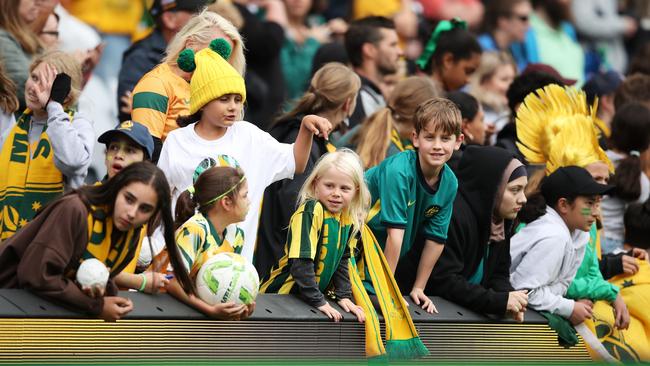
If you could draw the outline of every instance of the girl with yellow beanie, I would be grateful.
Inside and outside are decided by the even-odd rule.
[[[186,72],[193,72],[190,84],[190,115],[179,118],[178,123],[182,128],[170,132],[163,145],[158,165],[165,173],[170,183],[174,205],[179,195],[191,185],[194,169],[205,158],[215,158],[221,154],[230,155],[239,162],[248,179],[251,208],[241,226],[245,234],[245,242],[242,254],[251,261],[257,232],[260,205],[265,188],[274,182],[303,172],[308,159],[314,134],[327,139],[332,127],[328,120],[314,115],[307,115],[302,119],[300,131],[294,144],[282,144],[253,124],[241,120],[246,94],[244,79],[227,61],[231,50],[229,44],[224,39],[214,39],[209,47],[195,53],[190,49],[183,50],[178,59],[178,66]]]

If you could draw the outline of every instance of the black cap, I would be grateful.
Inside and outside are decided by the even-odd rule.
[[[554,204],[561,198],[565,197],[588,196],[603,195],[611,193],[615,186],[601,184],[595,181],[589,172],[583,168],[575,166],[569,166],[560,168],[544,179],[541,186],[541,192],[548,204]]]
[[[595,97],[601,97],[605,95],[613,94],[619,87],[623,80],[620,74],[614,71],[608,71],[606,72],[600,72],[593,75],[582,87],[586,94],[588,103],[593,103]]]
[[[193,13],[197,12],[206,5],[210,2],[215,2],[208,0],[154,0],[153,4],[150,10],[150,12],[153,17],[157,17],[161,14],[166,11],[174,11],[183,10],[188,11]]]

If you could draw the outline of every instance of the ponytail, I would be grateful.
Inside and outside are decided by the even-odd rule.
[[[299,116],[310,114],[316,114],[320,112],[325,109],[327,109],[325,105],[327,101],[323,100],[317,96],[316,92],[311,88],[305,92],[301,98],[296,102],[296,106],[290,111],[282,115],[275,120],[273,124],[276,125],[293,119]]]
[[[200,120],[202,116],[202,110],[198,110],[197,112],[191,115],[187,115],[178,117],[177,119],[177,123],[180,128],[185,127]]]
[[[183,223],[184,223],[194,215],[198,206],[194,200],[192,195],[188,190],[184,190],[180,195],[177,200],[175,210],[174,230],[178,229]]]
[[[615,195],[619,198],[626,201],[635,201],[641,196],[641,188],[640,175],[642,174],[640,157],[633,152],[629,156],[619,161],[619,162],[612,180],[612,182],[616,187]]]
[[[541,192],[541,184],[545,176],[545,170],[541,168],[532,173],[529,178],[525,191],[525,196],[527,197],[527,201],[520,211],[517,216],[517,220],[522,223],[528,224],[534,221],[546,213],[546,201]]]
[[[362,125],[359,131],[354,137],[352,142],[357,144],[356,151],[362,160],[364,169],[366,170],[378,164],[386,158],[386,154],[390,143],[390,138],[393,127],[393,122],[392,113],[389,108],[385,107],[370,116]]]

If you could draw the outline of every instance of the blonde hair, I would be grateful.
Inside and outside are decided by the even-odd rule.
[[[213,38],[213,31],[216,27],[223,32],[233,43],[232,53],[228,62],[242,75],[244,75],[246,64],[245,62],[243,41],[237,29],[232,23],[217,13],[205,9],[191,18],[189,22],[177,33],[167,46],[166,55],[162,62],[172,66],[177,65],[177,60],[180,54],[186,47],[186,44],[189,39],[208,45]]]
[[[321,112],[341,108],[348,98],[355,98],[361,86],[361,82],[359,76],[348,67],[338,62],[332,62],[326,64],[317,71],[312,78],[307,92],[296,102],[296,106],[289,112],[276,119],[276,123],[292,119],[300,115],[307,114],[317,114]]]
[[[357,144],[356,150],[362,160],[365,169],[375,166],[385,159],[391,139],[391,134],[394,124],[408,124],[413,126],[413,119],[418,106],[431,98],[438,97],[443,94],[439,87],[429,78],[413,76],[399,82],[395,87],[389,98],[387,107],[382,108],[365,120],[359,131],[354,137],[352,142]]]
[[[297,206],[301,205],[308,200],[316,200],[315,187],[316,181],[331,168],[335,168],[347,175],[351,178],[358,192],[351,201],[347,211],[353,222],[353,231],[352,236],[356,235],[364,225],[371,198],[370,193],[364,179],[364,172],[358,155],[349,149],[342,149],[337,151],[325,154],[318,160],[312,171],[305,181],[299,193]]]
[[[517,66],[512,57],[506,52],[500,51],[498,52],[486,52],[482,54],[480,65],[474,74],[470,77],[470,93],[481,103],[497,111],[501,111],[508,108],[507,104],[503,105],[500,97],[493,92],[485,89],[483,84],[492,78],[500,67],[505,66],[511,66],[516,76],[517,72]]]
[[[64,73],[70,76],[71,80],[71,89],[69,94],[64,103],[64,107],[68,108],[76,103],[81,92],[82,78],[82,73],[81,66],[78,60],[70,54],[57,50],[50,50],[39,56],[32,62],[29,69],[30,73],[42,63],[45,63],[55,68],[58,73]]]
[[[41,44],[38,37],[24,21],[19,14],[19,9],[21,0],[2,0],[0,3],[0,27],[8,32],[20,45],[24,52],[30,55],[33,55],[38,52],[41,47]]]

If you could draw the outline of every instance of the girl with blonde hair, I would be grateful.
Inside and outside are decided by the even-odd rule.
[[[430,78],[413,76],[399,82],[391,94],[387,106],[379,110],[372,115],[359,127],[351,131],[349,137],[344,135],[344,140],[339,142],[339,145],[356,146],[356,151],[360,156],[364,164],[364,168],[368,169],[378,164],[386,158],[405,150],[413,150],[411,140],[414,129],[413,117],[418,106],[428,100],[442,95],[442,92]],[[349,138],[349,143],[344,142]]]
[[[309,89],[298,101],[294,109],[279,117],[272,126],[269,133],[280,142],[290,143],[296,140],[299,132],[302,118],[306,115],[312,114],[327,118],[335,130],[354,110],[357,96],[361,83],[359,77],[348,67],[339,63],[328,63],[316,72],[311,80]],[[289,220],[295,209],[299,191],[318,159],[327,152],[335,151],[335,147],[321,136],[314,136],[306,167],[304,173],[295,175],[293,179],[285,179],[274,183],[265,191],[262,209],[262,214],[256,252],[256,264],[258,271],[261,275],[267,274],[272,265],[281,258]]]
[[[91,121],[79,112],[75,113],[71,108],[76,104],[80,91],[82,77],[80,63],[72,56],[60,51],[50,51],[39,57],[30,65],[30,77],[25,85],[25,98],[27,106],[13,127],[5,131],[0,139],[0,209],[5,215],[0,228],[0,241],[9,237],[28,222],[41,207],[64,192],[82,185],[91,161],[95,137]]]
[[[372,233],[365,223],[371,197],[364,179],[363,170],[359,157],[348,148],[322,156],[304,183],[299,194],[298,206],[290,221],[283,257],[277,261],[272,270],[262,281],[260,292],[286,294],[295,293],[310,305],[315,307],[336,323],[342,319],[341,313],[330,305],[327,299],[336,301],[343,310],[353,314],[359,322],[366,322],[366,353],[367,357],[412,358],[426,356],[428,352],[419,338],[408,312],[407,307],[380,248]],[[362,281],[366,280],[373,286],[372,296],[377,296],[387,329],[392,329],[386,335],[385,348],[379,330],[378,317]],[[356,256],[351,259],[352,252]]]
[[[147,127],[154,138],[155,146],[152,162],[157,162],[162,147],[162,143],[170,132],[180,126],[176,123],[179,117],[189,115],[190,86],[191,72],[183,71],[178,65],[177,60],[183,50],[189,48],[196,52],[206,48],[214,38],[224,38],[230,45],[232,50],[228,61],[241,76],[245,69],[245,58],[243,52],[244,47],[242,38],[237,30],[228,20],[213,12],[205,10],[192,18],[175,36],[167,46],[166,55],[161,64],[157,66],[149,72],[138,82],[133,91],[132,108],[131,114],[132,120],[138,121]]]

